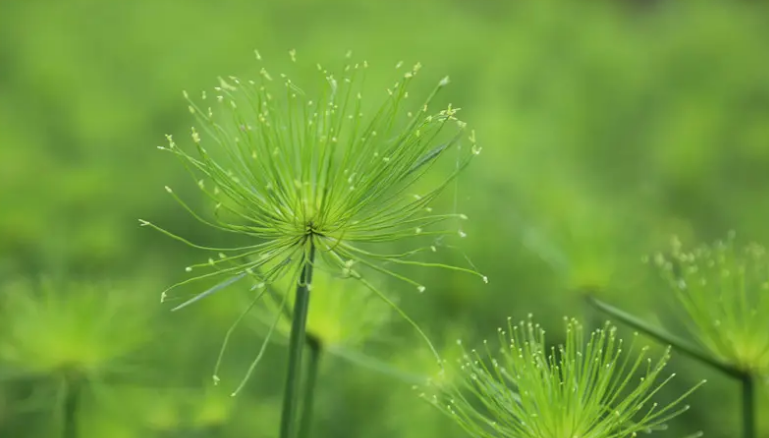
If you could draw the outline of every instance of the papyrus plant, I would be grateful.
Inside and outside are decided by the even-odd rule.
[[[453,419],[472,436],[478,438],[551,438],[555,437],[606,438],[632,437],[641,432],[651,432],[663,427],[667,421],[689,408],[681,402],[694,388],[669,404],[660,404],[654,401],[655,394],[675,375],[664,376],[663,371],[669,357],[669,349],[658,360],[647,357],[648,347],[635,348],[636,339],[627,347],[617,336],[615,327],[607,325],[588,334],[576,320],[566,318],[566,340],[564,344],[550,347],[546,343],[544,330],[530,320],[514,324],[509,319],[507,327],[498,329],[499,347],[493,347],[485,340],[481,349],[467,351],[458,363],[458,370],[463,377],[458,384],[443,384],[438,380],[423,396]]]
[[[736,244],[734,234],[730,234],[726,240],[718,241],[711,245],[701,245],[686,249],[677,237],[672,239],[670,251],[666,254],[658,253],[653,259],[678,301],[682,320],[701,346],[716,358],[746,373],[764,375],[769,368],[769,258],[764,247],[754,243],[741,247]]]
[[[398,371],[379,360],[362,353],[363,344],[377,338],[381,338],[392,315],[392,308],[364,285],[344,277],[316,270],[312,283],[322,296],[310,303],[307,316],[306,341],[310,354],[307,359],[301,428],[306,431],[311,425],[311,415],[313,398],[321,357],[325,352],[353,363],[378,371],[401,377]],[[264,295],[262,307],[255,312],[256,317],[250,319],[257,331],[263,333],[266,339],[285,345],[290,341],[293,316],[290,309],[294,307],[294,298],[290,282],[285,279],[270,286],[270,291]],[[256,303],[251,300],[230,327],[225,337],[214,371],[214,380],[217,385],[220,380],[218,370],[222,363],[230,338],[234,331],[249,314]],[[267,348],[264,342],[243,380],[233,394],[237,394],[242,389]]]
[[[306,89],[283,74],[273,74],[263,67],[257,80],[221,79],[218,87],[196,99],[188,98],[190,111],[199,122],[191,131],[191,148],[181,147],[171,135],[162,150],[175,154],[192,173],[201,190],[215,205],[211,216],[196,213],[168,187],[167,191],[199,221],[221,231],[241,236],[242,247],[217,248],[195,244],[145,221],[141,222],[193,246],[215,252],[209,262],[186,268],[195,275],[162,293],[165,299],[175,287],[202,280],[217,280],[216,285],[178,305],[177,309],[240,281],[252,280],[255,302],[262,298],[267,286],[287,277],[295,287],[288,373],[281,437],[291,436],[298,388],[298,375],[314,268],[318,268],[341,274],[370,288],[408,320],[407,316],[367,280],[366,270],[392,275],[422,293],[426,286],[396,271],[398,265],[432,266],[468,272],[485,279],[471,266],[466,268],[419,260],[420,253],[436,252],[444,236],[465,236],[459,223],[467,217],[457,211],[441,214],[432,211],[431,204],[480,151],[473,132],[466,132],[464,123],[457,119],[458,109],[450,105],[440,110],[431,105],[434,96],[450,82],[445,78],[422,100],[410,96],[410,88],[420,70],[420,64],[404,71],[399,62],[397,78],[388,88],[370,90],[361,86],[369,66],[365,61],[357,63],[349,60],[337,73],[318,66],[316,85]],[[451,171],[428,188],[419,181],[444,156],[450,157]],[[388,253],[385,244],[401,240],[414,241],[411,251]],[[380,104],[372,106],[364,102],[364,95]],[[324,299],[320,290],[316,299]]]
[[[299,436],[308,436],[312,426],[313,399],[322,356],[327,354],[360,366],[364,366],[375,371],[392,374],[397,372],[384,362],[364,353],[363,349],[366,343],[384,340],[385,334],[392,315],[392,308],[382,301],[377,295],[360,283],[350,281],[342,276],[316,270],[312,283],[322,298],[313,300],[309,306],[306,337],[309,355],[306,361],[306,370],[303,403],[299,428]],[[293,302],[288,285],[278,285],[277,289],[278,293],[270,296],[266,303],[266,318],[272,319],[274,313],[281,312],[280,303],[286,298],[293,307]],[[286,342],[290,339],[292,314],[285,311],[275,330],[277,336],[272,337],[279,342]]]
[[[755,243],[738,246],[733,231],[726,238],[711,245],[702,245],[692,248],[685,248],[678,238],[673,238],[668,254],[659,253],[653,260],[660,269],[679,303],[678,309],[690,332],[708,355],[722,364],[719,368],[742,380],[743,435],[749,438],[756,436],[754,380],[766,376],[769,366],[769,258],[765,247]]]
[[[130,356],[151,339],[150,312],[146,311],[146,302],[141,295],[133,294],[131,290],[113,285],[46,279],[38,283],[23,281],[13,283],[3,289],[0,297],[0,382],[5,379],[31,379],[44,392],[47,387],[53,385],[60,398],[61,437],[72,438],[77,437],[81,394],[86,389],[100,388],[106,378],[125,373]]]
[[[754,243],[742,246],[736,244],[734,233],[730,233],[726,239],[707,245],[686,248],[677,237],[672,238],[670,248],[649,258],[662,274],[668,285],[668,289],[676,301],[675,312],[696,342],[692,343],[598,300],[591,300],[597,306],[620,320],[645,332],[734,378],[742,382],[742,419],[743,437],[752,438],[756,436],[754,379],[765,376],[769,365],[769,267],[769,258],[764,247]]]

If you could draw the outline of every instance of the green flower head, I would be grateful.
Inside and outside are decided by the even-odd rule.
[[[769,371],[769,273],[769,257],[765,248],[755,243],[739,248],[735,242],[735,233],[729,233],[728,239],[686,250],[678,238],[673,238],[670,251],[666,256],[659,252],[652,260],[660,268],[680,304],[679,309],[685,314],[682,320],[686,321],[689,329],[702,346],[718,359],[743,372],[758,373]]]
[[[28,282],[14,283],[5,290],[0,300],[0,366],[4,365],[14,373],[38,376],[71,373],[86,377],[113,371],[131,354],[150,340],[149,317],[143,299],[112,286],[71,282],[55,283],[47,279],[38,285]]]
[[[166,190],[197,219],[217,230],[242,236],[243,246],[223,249],[197,245],[145,221],[141,222],[183,242],[215,253],[206,263],[188,267],[187,272],[206,271],[173,286],[163,293],[163,300],[173,288],[200,280],[216,280],[215,286],[176,306],[176,310],[244,279],[252,279],[254,290],[287,277],[295,285],[305,265],[363,282],[369,289],[375,289],[366,278],[365,270],[387,274],[412,285],[420,293],[426,287],[392,268],[399,265],[431,266],[468,272],[487,280],[471,264],[465,268],[419,259],[420,252],[430,254],[446,246],[445,239],[449,235],[465,237],[460,224],[467,216],[457,212],[437,214],[430,205],[480,151],[473,132],[467,134],[464,122],[457,119],[459,109],[450,105],[437,111],[430,106],[434,96],[450,82],[443,78],[426,98],[411,105],[409,90],[421,69],[419,64],[405,71],[399,62],[396,82],[372,96],[382,104],[375,106],[365,105],[363,84],[369,63],[351,61],[348,54],[345,66],[333,73],[318,65],[316,84],[306,90],[283,74],[273,74],[262,68],[258,80],[222,79],[212,93],[202,93],[198,103],[188,97],[189,109],[199,123],[191,131],[191,149],[181,148],[171,136],[162,150],[175,154],[192,173],[200,189],[214,205],[211,217],[196,213],[170,189]],[[441,179],[423,178],[443,156],[449,158],[452,171]],[[382,244],[409,239],[415,243],[411,249],[398,253],[385,253]],[[296,52],[291,51],[291,60],[296,62]]]
[[[689,408],[679,404],[693,389],[665,407],[653,402],[652,398],[674,375],[657,382],[669,358],[669,350],[655,362],[647,356],[647,347],[642,347],[636,357],[628,354],[634,347],[626,348],[616,336],[616,328],[610,325],[586,335],[582,326],[575,320],[566,318],[566,344],[546,348],[544,330],[530,320],[513,326],[509,319],[507,329],[498,329],[500,348],[496,355],[485,340],[482,352],[474,350],[467,352],[459,362],[459,371],[463,377],[459,384],[433,385],[438,394],[423,396],[462,426],[471,436],[479,438],[607,438],[634,437],[639,432],[649,432],[661,428],[665,422]]]

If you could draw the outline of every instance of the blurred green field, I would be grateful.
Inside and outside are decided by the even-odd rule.
[[[459,336],[469,344],[491,336],[508,315],[520,319],[530,313],[552,333],[560,333],[563,315],[591,319],[578,294],[587,288],[651,321],[671,321],[671,300],[656,272],[640,260],[663,247],[674,233],[691,242],[715,240],[733,229],[741,239],[769,242],[769,55],[769,3],[756,1],[544,1],[528,2],[433,0],[383,2],[296,0],[269,2],[139,0],[122,2],[76,0],[71,2],[6,0],[0,3],[0,293],[7,296],[33,288],[41,276],[48,276],[52,293],[67,297],[26,313],[0,299],[0,340],[18,335],[51,354],[69,355],[67,364],[93,364],[93,372],[80,407],[81,437],[276,437],[286,357],[285,345],[272,344],[248,387],[236,399],[228,396],[257,352],[264,334],[256,320],[233,337],[221,374],[223,385],[213,387],[211,376],[222,338],[244,304],[234,289],[176,314],[158,303],[161,290],[185,277],[184,266],[205,261],[208,255],[138,225],[139,218],[159,223],[194,241],[222,246],[224,236],[199,224],[162,189],[169,184],[195,207],[209,208],[184,169],[171,155],[158,152],[166,134],[186,136],[192,122],[181,93],[210,89],[220,76],[256,77],[260,70],[252,51],[257,48],[276,72],[290,65],[288,50],[296,49],[310,76],[316,63],[339,59],[349,50],[370,63],[373,79],[388,80],[397,62],[424,64],[421,93],[448,74],[452,84],[439,99],[462,108],[462,116],[476,132],[484,152],[458,180],[459,209],[470,217],[460,248],[490,280],[487,286],[463,274],[415,270],[409,273],[429,287],[423,295],[393,280],[381,280],[439,347],[449,348]],[[463,437],[463,432],[417,396],[410,385],[328,355],[321,370],[314,437]],[[57,437],[62,387],[51,369],[0,364],[0,438]],[[657,436],[682,437],[701,429],[710,437],[737,436],[738,384],[687,358],[676,354],[670,368],[679,375],[659,396],[667,400],[704,378],[710,381],[689,400],[693,408]],[[407,324],[393,316],[362,349],[407,373],[422,375],[435,371],[428,350]],[[760,388],[760,418],[769,413],[764,387]],[[462,264],[462,253],[446,253],[446,260]],[[453,209],[449,196],[435,208]]]

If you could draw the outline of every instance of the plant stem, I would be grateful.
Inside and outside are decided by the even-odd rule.
[[[82,386],[79,378],[73,373],[65,373],[64,380],[64,397],[62,409],[63,409],[63,415],[62,438],[75,438],[78,436],[77,429],[77,413],[79,409],[81,388]]]
[[[586,295],[586,300],[600,310],[614,317],[630,327],[639,330],[663,343],[667,344],[694,358],[715,368],[727,375],[742,380],[744,373],[730,365],[710,356],[697,347],[681,339],[674,336],[659,328],[655,327],[632,315],[610,305],[590,295]]]
[[[308,359],[306,378],[304,385],[304,393],[302,410],[299,428],[298,438],[305,438],[309,437],[312,424],[312,419],[314,396],[319,367],[320,359],[323,348],[321,341],[316,337],[309,333],[306,340],[310,351],[310,355]]]
[[[353,364],[364,367],[369,369],[395,378],[411,385],[422,385],[429,380],[428,376],[413,374],[402,371],[378,359],[353,350],[348,350],[342,347],[335,346],[331,346],[326,349],[330,354],[337,356]]]
[[[309,306],[310,292],[313,270],[313,265],[315,246],[310,235],[309,251],[304,256],[302,271],[297,285],[295,299],[289,343],[289,351],[288,366],[281,417],[280,432],[280,438],[293,438],[297,406],[299,399],[300,380],[302,361],[302,355],[306,337],[306,325]]]
[[[756,438],[755,404],[754,385],[753,376],[749,373],[744,373],[741,380],[742,384],[742,418],[743,438]]]
[[[598,288],[590,287],[582,287],[578,289],[582,296],[588,298],[583,305],[585,327],[591,332],[594,330],[602,328],[603,323],[601,322],[599,312],[591,303],[589,298],[599,292]]]

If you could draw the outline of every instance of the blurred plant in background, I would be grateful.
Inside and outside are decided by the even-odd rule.
[[[35,385],[52,385],[61,405],[61,418],[64,437],[75,437],[82,391],[91,387],[97,391],[106,381],[129,371],[130,355],[150,341],[151,335],[150,317],[154,313],[148,310],[146,297],[118,289],[111,285],[61,281],[46,279],[38,285],[27,282],[13,283],[4,288],[0,310],[0,379],[5,380],[33,380]]]
[[[742,384],[742,422],[743,436],[749,438],[757,436],[755,383],[757,379],[766,379],[769,349],[769,335],[767,323],[769,317],[769,268],[764,247],[755,243],[739,248],[735,247],[735,233],[731,231],[726,240],[720,240],[712,245],[701,245],[691,249],[685,249],[678,237],[673,237],[670,250],[666,253],[659,252],[653,258],[653,262],[660,270],[678,302],[678,320],[686,326],[698,345],[694,345],[597,299],[588,297],[597,307],[624,322],[686,353],[728,376],[738,379]]]
[[[98,285],[79,282],[67,283],[57,283],[49,279],[37,286],[22,282],[6,287],[3,299],[2,337],[0,341],[0,355],[11,376],[46,375],[53,374],[73,374],[84,377],[94,376],[114,370],[120,371],[119,362],[126,359],[131,353],[148,341],[151,335],[148,321],[153,313],[146,308],[147,300],[139,294],[132,295],[108,285]]]
[[[321,271],[314,274],[313,282],[317,290],[317,299],[312,301],[308,311],[307,333],[321,343],[325,349],[341,354],[347,351],[361,351],[368,342],[383,342],[387,340],[388,325],[392,322],[393,309],[373,292],[354,280],[330,273]],[[288,282],[284,281],[275,285],[273,294],[266,296],[264,310],[258,314],[259,327],[269,326],[276,314],[284,314],[276,327],[276,336],[271,339],[286,344],[290,334],[291,314],[279,306],[285,298],[288,303],[287,309],[293,308],[294,297],[289,293],[291,287]]]
[[[685,323],[702,348],[710,352],[714,357],[742,372],[758,375],[765,375],[769,365],[769,274],[769,260],[764,247],[756,243],[737,248],[733,232],[727,238],[712,245],[700,245],[690,249],[685,248],[677,237],[673,239],[669,254],[659,253],[654,257],[654,262],[660,269],[679,302],[680,309],[683,314],[679,320]]]

